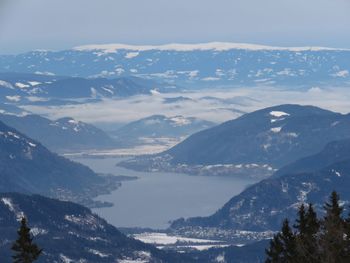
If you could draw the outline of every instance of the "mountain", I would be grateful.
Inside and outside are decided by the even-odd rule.
[[[115,141],[104,132],[92,125],[69,118],[63,118],[53,121],[38,115],[30,115],[20,116],[0,114],[0,121],[4,122],[7,125],[12,127],[34,139],[39,141],[49,149],[56,152],[60,152],[76,150],[110,148],[116,147]]]
[[[0,248],[1,252],[0,257],[1,262],[10,263],[12,259],[11,245],[16,238],[20,220],[24,215],[27,219],[35,242],[44,250],[37,263],[67,262],[106,263],[125,263],[138,262],[161,263],[202,263],[235,262],[250,263],[263,262],[264,256],[264,250],[268,242],[264,241],[242,247],[213,248],[205,251],[191,251],[184,253],[177,253],[172,251],[160,250],[151,245],[146,244],[126,236],[104,220],[83,206],[69,202],[60,201],[37,195],[27,195],[16,193],[0,193]],[[226,261],[217,261],[222,258]]]
[[[150,95],[157,91],[162,91],[173,90],[177,87],[163,84],[150,80],[129,76],[110,79],[101,77],[97,78],[66,77],[62,76],[44,75],[28,73],[17,73],[8,72],[0,74],[0,101],[6,103],[18,104],[23,105],[27,104],[34,105],[64,105],[65,103],[76,104],[88,101],[94,101],[105,98],[123,98],[135,95]]]
[[[169,117],[162,115],[154,115],[130,123],[113,132],[110,132],[114,139],[122,145],[128,146],[133,145],[153,143],[165,143],[171,140],[178,141],[194,133],[208,128],[214,126],[214,123],[192,117],[177,116]]]
[[[348,84],[350,79],[350,51],[346,49],[337,49],[317,47],[286,48],[232,43],[207,43],[190,45],[182,44],[175,44],[156,46],[137,46],[117,44],[105,45],[88,45],[62,51],[34,51],[16,55],[8,55],[0,56],[0,71],[7,72],[20,72],[83,77],[119,77],[132,75],[157,80],[167,80],[167,82],[190,86],[236,85],[240,86],[244,85],[255,86],[260,85],[291,86],[336,85]]]
[[[243,169],[247,169],[254,174],[259,173],[265,176],[271,175],[274,170],[298,159],[319,152],[328,142],[350,137],[350,115],[345,115],[310,106],[290,105],[281,105],[256,111],[214,127],[197,133],[163,153],[153,156],[140,157],[120,164],[124,166],[139,170],[167,170],[197,173],[220,166],[229,173],[234,174]]]
[[[0,219],[1,223],[0,228],[0,247],[1,251],[0,258],[1,262],[7,263],[11,262],[11,244],[16,238],[19,221],[24,215],[28,220],[31,232],[35,237],[35,242],[43,249],[43,253],[38,262],[38,263],[67,262],[86,262],[113,263],[118,262],[122,263],[131,262],[193,262],[185,256],[181,256],[170,252],[163,252],[151,246],[127,237],[111,225],[101,218],[94,214],[88,209],[76,204],[47,198],[37,195],[30,196],[16,193],[5,193],[0,195]]]
[[[64,200],[71,200],[88,205],[98,205],[97,202],[92,201],[92,198],[100,194],[106,193],[113,189],[117,188],[120,184],[116,178],[108,176],[99,176],[90,169],[84,166],[66,159],[51,152],[44,147],[39,143],[27,137],[16,130],[0,122],[0,192],[10,192],[35,193]]]
[[[340,195],[342,204],[347,212],[350,201],[350,194],[348,190],[350,185],[350,139],[338,141],[329,143],[320,153],[301,159],[281,169],[273,176],[254,185],[249,187],[240,194],[234,197],[230,200],[220,209],[214,214],[208,217],[184,219],[175,220],[171,227],[176,232],[185,232],[194,236],[200,233],[210,233],[210,238],[216,235],[226,235],[228,239],[230,234],[234,232],[250,233],[251,236],[278,230],[284,218],[294,219],[298,209],[302,203],[313,203],[318,212],[322,214],[324,202],[328,200],[330,193],[335,189]]]

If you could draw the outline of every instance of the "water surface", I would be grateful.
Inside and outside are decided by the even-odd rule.
[[[107,158],[103,159],[85,158],[80,158],[75,161],[77,161],[87,165],[95,171],[101,173],[110,173],[115,175],[138,176],[138,180],[122,182],[122,187],[107,195],[99,196],[96,200],[106,201],[114,203],[113,207],[94,209],[94,212],[104,218],[110,223],[118,227],[148,227],[158,229],[167,228],[169,221],[182,217],[203,216],[210,215],[223,206],[230,198],[239,193],[246,187],[257,181],[250,179],[239,179],[230,177],[189,176],[189,175],[169,173],[153,173],[137,172],[115,166],[122,158]]]

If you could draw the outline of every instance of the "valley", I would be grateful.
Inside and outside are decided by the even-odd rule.
[[[350,107],[348,50],[325,48],[287,48],[219,43],[209,43],[204,45],[126,46],[87,46],[60,51],[36,51],[10,56],[0,56],[0,178],[3,182],[0,186],[0,222],[6,238],[0,240],[0,247],[8,250],[15,227],[21,216],[27,216],[33,223],[32,235],[49,248],[43,262],[101,262],[210,263],[225,262],[254,263],[263,261],[265,249],[286,216],[293,221],[300,205],[309,202],[315,203],[315,210],[322,215],[322,205],[332,190],[336,189],[344,199],[339,201],[347,214],[350,197],[348,192],[350,159]],[[72,248],[65,248],[64,239],[72,241]],[[65,252],[55,251],[55,245]],[[207,60],[214,63],[203,66]]]

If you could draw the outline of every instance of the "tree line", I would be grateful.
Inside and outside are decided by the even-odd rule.
[[[303,203],[298,210],[296,222],[291,226],[289,220],[285,219],[283,222],[281,231],[274,235],[269,247],[266,251],[266,258],[265,263],[346,263],[350,262],[350,215],[346,218],[343,217],[343,207],[340,203],[340,196],[333,190],[328,202],[323,205],[325,214],[320,220],[312,204],[305,206]],[[38,245],[34,243],[28,226],[26,218],[22,218],[20,227],[17,231],[18,237],[11,247],[14,253],[12,257],[14,263],[32,263],[38,259],[43,251]]]
[[[305,205],[301,205],[298,211],[297,218],[294,225],[290,226],[288,219],[284,220],[281,231],[274,235],[266,252],[267,257],[265,263],[341,263],[350,262],[350,215],[346,218],[343,217],[343,207],[340,203],[339,195],[334,190],[328,200],[323,207],[325,213],[323,217],[319,219],[312,204]]]

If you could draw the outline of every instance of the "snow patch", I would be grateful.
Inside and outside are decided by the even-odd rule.
[[[271,128],[270,131],[274,133],[279,133],[282,129],[282,127],[273,127],[275,128]]]
[[[215,260],[217,263],[225,263],[226,262],[225,258],[225,254],[220,254],[222,255],[218,255]]]
[[[16,218],[17,221],[21,221],[25,216],[23,212],[19,210],[13,202],[11,198],[2,198],[1,200],[3,204],[5,204],[9,209],[9,210],[15,214]]]
[[[339,77],[344,78],[349,76],[349,71],[347,70],[342,70],[335,73],[331,75],[334,77]]]
[[[29,142],[28,141],[28,145],[29,145],[34,148],[34,147],[38,146],[36,144]]]
[[[16,85],[15,86],[21,89],[25,88],[29,88],[30,86],[30,85],[18,82],[14,84]]]
[[[341,173],[333,169],[332,168],[332,172],[338,177],[341,177]]]
[[[48,233],[48,231],[47,230],[36,227],[32,227],[34,228],[31,228],[30,233],[35,237],[39,235],[44,235]]]
[[[6,99],[13,102],[19,102],[21,100],[21,96],[15,95],[13,96],[6,96]]]
[[[36,86],[42,84],[41,82],[35,81],[28,81],[28,83],[32,86]]]
[[[76,262],[63,254],[60,254],[60,259],[61,259],[63,263],[73,263]]]
[[[139,54],[139,52],[130,52],[126,54],[125,57],[125,58],[130,59],[137,57]]]
[[[89,249],[89,252],[102,258],[105,258],[111,256],[110,254],[106,254],[94,249]]]
[[[285,116],[289,116],[291,115],[285,112],[279,111],[272,111],[271,110],[270,115],[278,118]]]
[[[11,83],[1,80],[0,81],[0,86],[11,89],[14,89],[13,85]]]

